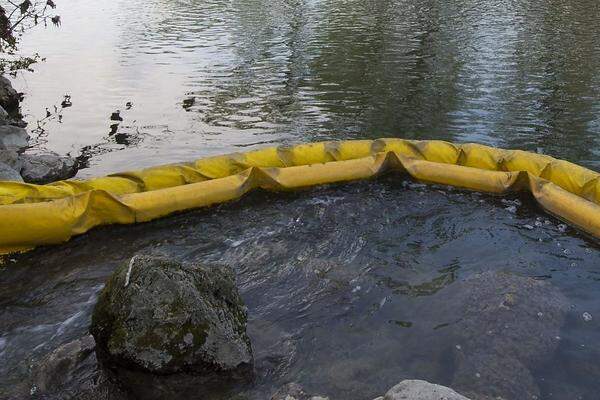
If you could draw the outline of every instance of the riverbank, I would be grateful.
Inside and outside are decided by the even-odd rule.
[[[68,156],[62,156],[56,153],[37,149],[33,151],[30,144],[31,137],[26,129],[27,125],[20,112],[20,104],[23,98],[23,94],[16,91],[6,77],[0,76],[0,180],[24,182],[42,184],[70,178],[76,175],[78,168],[77,160]]]

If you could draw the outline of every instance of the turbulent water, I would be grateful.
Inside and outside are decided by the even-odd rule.
[[[229,264],[235,269],[242,296],[249,308],[249,331],[256,358],[256,381],[247,398],[264,399],[279,385],[296,380],[317,393],[329,394],[334,399],[369,400],[403,378],[420,378],[450,385],[455,367],[450,354],[459,342],[452,333],[452,325],[463,318],[465,310],[445,303],[458,291],[457,283],[479,271],[502,270],[546,280],[559,288],[568,298],[569,310],[554,354],[548,354],[551,360],[532,371],[545,399],[594,399],[600,387],[598,321],[600,317],[600,248],[554,219],[541,215],[537,207],[525,199],[502,199],[403,182],[397,175],[381,180],[286,194],[253,194],[239,202],[130,227],[106,227],[77,238],[65,245],[43,249],[18,257],[0,272],[0,320],[4,321],[0,347],[0,389],[17,388],[37,359],[56,346],[86,333],[95,297],[113,268],[138,252],[163,254],[185,261]],[[589,313],[594,319],[586,322],[582,314]]]
[[[47,57],[34,74],[18,75],[15,85],[27,94],[23,106],[36,147],[83,156],[90,164],[81,177],[235,151],[266,144],[326,139],[393,137],[469,141],[537,151],[568,159],[595,169],[600,169],[600,3],[594,0],[502,1],[335,0],[123,1],[60,0],[61,27],[34,30],[25,37],[24,48]],[[405,377],[451,385],[454,366],[451,355],[458,344],[450,332],[465,310],[448,303],[465,279],[482,270],[504,270],[550,282],[568,298],[569,309],[551,358],[531,371],[543,399],[596,399],[600,386],[600,254],[598,244],[541,212],[527,197],[503,199],[405,182],[395,174],[383,179],[287,194],[255,193],[236,203],[134,226],[101,228],[58,247],[44,248],[12,259],[0,272],[0,399],[29,390],[30,369],[45,353],[86,333],[97,294],[115,266],[137,253],[160,253],[185,261],[216,262],[232,265],[249,312],[249,330],[256,357],[256,382],[245,391],[248,398],[263,399],[284,383],[297,380],[310,390],[336,399],[369,400]],[[109,115],[119,109],[124,120],[114,127]],[[73,106],[60,111],[63,95],[70,94]],[[43,119],[56,105],[61,116]]]

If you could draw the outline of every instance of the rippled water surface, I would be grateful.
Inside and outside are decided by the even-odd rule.
[[[297,380],[315,392],[330,395],[334,399],[369,400],[404,378],[419,378],[450,385],[457,367],[452,354],[458,346],[469,347],[452,326],[466,317],[464,306],[452,302],[465,279],[475,273],[489,270],[506,271],[543,280],[563,291],[568,307],[564,321],[558,321],[556,347],[531,372],[544,399],[594,399],[600,387],[598,323],[600,316],[599,247],[552,218],[544,216],[527,198],[503,199],[404,182],[396,175],[381,180],[286,194],[253,194],[239,202],[135,226],[102,228],[75,239],[66,245],[40,249],[14,259],[0,274],[0,318],[4,325],[0,346],[0,389],[28,391],[29,368],[51,348],[86,333],[96,295],[113,268],[138,252],[163,254],[186,261],[230,264],[236,271],[239,287],[249,310],[249,330],[256,358],[256,381],[244,398],[265,399],[278,385]],[[538,318],[539,303],[517,290],[516,294],[533,312],[516,323],[529,324],[528,318]],[[476,331],[485,336],[488,328],[485,315]],[[586,322],[582,316],[586,312],[594,317]],[[541,332],[521,332],[527,337]]]
[[[80,172],[81,177],[230,151],[271,142],[290,142],[323,139],[394,137],[474,141],[505,147],[540,151],[600,169],[600,3],[595,0],[494,1],[490,0],[427,1],[415,0],[231,0],[147,0],[60,0],[58,12],[64,21],[60,28],[39,29],[26,36],[25,48],[47,57],[34,74],[21,75],[16,83],[27,95],[24,107],[31,128],[69,93],[74,106],[62,112],[64,122],[42,121],[43,131],[36,132],[38,146],[89,156],[91,169]],[[111,127],[110,114],[118,109],[125,120],[116,129]],[[126,102],[134,105],[126,111]]]
[[[38,29],[27,36],[24,45],[48,58],[34,73],[17,76],[16,85],[27,94],[23,107],[37,147],[88,157],[90,167],[79,172],[81,177],[234,151],[265,144],[328,139],[394,137],[467,141],[544,152],[600,170],[600,3],[595,0],[501,1],[327,0],[123,1],[60,0],[61,28]],[[234,267],[242,295],[249,308],[249,330],[256,357],[256,382],[244,392],[248,399],[266,399],[275,387],[297,380],[314,392],[348,400],[369,400],[402,379],[417,378],[452,385],[460,341],[453,327],[462,320],[465,309],[453,302],[466,279],[483,270],[505,271],[547,282],[565,295],[569,307],[556,335],[556,350],[528,370],[543,399],[596,399],[600,388],[600,252],[597,244],[541,212],[527,197],[503,199],[433,187],[421,187],[394,175],[378,180],[287,194],[255,193],[235,203],[134,226],[101,228],[58,247],[45,248],[14,258],[0,273],[0,399],[30,392],[30,368],[51,349],[86,333],[98,292],[114,268],[138,252],[164,254],[184,261],[225,263]],[[61,111],[63,121],[41,119],[69,93],[74,106]],[[118,109],[124,120],[113,127],[109,116]]]

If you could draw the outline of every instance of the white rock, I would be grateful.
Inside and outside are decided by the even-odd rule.
[[[403,399],[418,400],[469,400],[468,398],[457,393],[452,389],[420,380],[404,380],[389,390],[382,399],[385,400],[399,400]]]

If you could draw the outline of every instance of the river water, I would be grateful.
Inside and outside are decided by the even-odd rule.
[[[394,137],[480,143],[542,152],[600,170],[600,3],[594,0],[479,1],[293,1],[61,0],[58,4],[63,26],[34,30],[25,37],[23,48],[47,56],[34,73],[18,75],[14,84],[26,94],[23,108],[37,148],[84,156],[89,165],[77,175],[85,177],[272,144],[331,139]],[[453,354],[462,343],[451,333],[453,323],[462,319],[464,310],[450,301],[466,279],[479,271],[500,270],[548,282],[565,295],[569,306],[549,359],[527,368],[541,399],[596,399],[600,388],[600,250],[598,244],[542,212],[528,197],[502,199],[438,187],[422,187],[395,175],[377,180],[280,195],[257,193],[235,203],[136,226],[101,228],[61,246],[40,249],[15,258],[0,270],[0,399],[29,394],[31,369],[49,351],[86,333],[97,294],[113,268],[137,253],[159,252],[183,261],[227,263],[235,269],[243,298],[249,307],[249,330],[256,357],[256,380],[241,398],[263,399],[284,383],[296,381],[333,399],[371,400],[401,379],[416,378],[451,385],[457,365]],[[69,93],[73,106],[59,110],[64,95]],[[123,119],[116,127],[109,117],[118,109]],[[62,117],[43,118],[57,106]]]
[[[62,17],[62,27],[34,30],[25,37],[23,49],[47,57],[34,74],[20,75],[15,84],[27,95],[23,107],[31,128],[69,93],[73,106],[63,111],[62,124],[55,119],[41,123],[44,132],[37,132],[39,146],[76,155],[83,151],[92,167],[79,176],[95,175],[232,151],[265,144],[325,139],[395,137],[452,140],[539,151],[600,169],[600,3],[595,0],[502,1],[486,0],[431,1],[407,0],[354,1],[350,0],[206,0],[202,1],[160,0],[61,0],[57,11]],[[124,120],[114,134],[109,116],[119,109]]]

